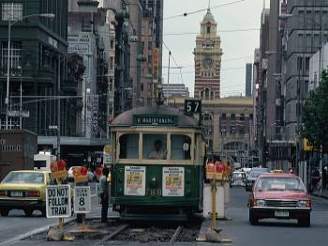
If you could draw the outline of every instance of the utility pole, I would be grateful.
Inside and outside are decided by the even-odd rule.
[[[6,89],[6,96],[5,100],[6,108],[6,130],[10,129],[9,128],[9,105],[10,87],[10,80],[11,56],[11,22],[13,19],[13,11],[14,3],[12,3],[11,10],[11,14],[9,18],[8,19],[8,33],[7,52],[7,75],[6,80],[7,78]]]
[[[167,82],[169,85],[170,81],[170,74],[171,60],[171,55],[172,55],[171,51],[169,51],[169,55],[168,66],[168,78]]]
[[[61,70],[60,66],[61,66],[60,58],[61,58],[59,54],[58,57],[58,73],[57,77],[58,81],[57,82],[57,92],[58,96],[57,105],[57,160],[60,160],[61,158],[61,148],[60,143],[61,129],[60,125],[61,119],[61,104],[60,100],[61,90]]]

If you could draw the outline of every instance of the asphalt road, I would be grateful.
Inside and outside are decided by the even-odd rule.
[[[40,211],[35,211],[31,217],[25,217],[23,210],[11,210],[8,217],[0,217],[0,245],[4,242],[12,239],[18,236],[31,232],[40,228],[49,226],[58,222],[58,219],[49,219],[42,217]],[[92,215],[100,215],[100,208],[96,196],[95,198],[96,192],[96,183],[91,184],[92,204]]]
[[[231,195],[231,202],[226,212],[227,216],[233,220],[229,221],[223,221],[219,222],[220,227],[223,228],[223,233],[233,240],[233,245],[240,246],[299,246],[316,246],[327,245],[328,239],[328,200],[320,198],[313,197],[313,208],[311,216],[311,227],[307,228],[297,226],[296,221],[264,220],[257,226],[251,226],[248,222],[248,213],[247,202],[249,194],[240,188],[232,188]]]
[[[280,221],[268,220],[257,226],[251,226],[248,222],[248,212],[247,203],[248,193],[240,188],[233,188],[231,192],[231,201],[226,212],[227,216],[233,220],[226,221],[219,221],[219,225],[223,230],[223,235],[231,239],[233,243],[230,245],[243,246],[313,246],[311,245],[320,246],[327,245],[328,239],[328,201],[321,198],[313,198],[314,205],[312,215],[312,222],[311,227],[307,228],[298,227],[294,221]],[[50,224],[56,223],[56,220],[47,220],[36,213],[31,217],[25,217],[23,212],[17,210],[11,212],[9,217],[0,217],[0,243],[22,234],[29,232],[38,228],[46,226]],[[21,241],[13,245],[29,245],[33,246],[40,245],[45,245],[45,242]],[[100,215],[100,209],[97,203],[97,199],[93,199],[93,215]],[[76,245],[71,242],[52,243],[48,241],[46,245],[67,245],[71,246]],[[136,245],[134,241],[129,244],[125,243],[121,244],[113,244],[116,245]],[[95,242],[84,242],[83,245],[89,245]],[[180,245],[192,245],[189,243]],[[77,245],[82,245],[81,242],[76,244]],[[198,244],[202,246],[207,244]]]

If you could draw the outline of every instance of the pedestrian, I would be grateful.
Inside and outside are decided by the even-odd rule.
[[[311,179],[312,183],[312,188],[311,192],[312,192],[318,189],[318,185],[320,181],[320,179],[321,179],[319,170],[316,168],[312,173]]]
[[[102,205],[101,212],[101,222],[103,223],[107,223],[107,217],[109,205],[109,185],[108,181],[109,169],[110,168],[104,167],[102,171],[102,175],[99,181],[99,192],[101,204]]]

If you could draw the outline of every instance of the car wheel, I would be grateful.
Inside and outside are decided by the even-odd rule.
[[[27,209],[24,209],[24,212],[27,217],[28,217],[32,216],[33,212],[33,209],[29,209],[31,208]]]
[[[8,216],[9,212],[9,209],[5,209],[4,208],[0,209],[0,215],[4,217]]]
[[[298,219],[298,225],[304,227],[310,227],[311,222],[310,221],[310,215],[305,216],[304,218],[300,219]]]
[[[257,225],[258,223],[258,218],[252,210],[249,210],[249,223],[252,225]]]

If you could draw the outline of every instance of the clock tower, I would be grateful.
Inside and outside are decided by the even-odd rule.
[[[221,40],[217,32],[217,23],[214,18],[209,7],[207,12],[201,24],[201,29],[199,34],[196,39],[196,48],[194,49],[195,71],[195,80],[194,97],[205,100],[214,100],[220,98],[220,82],[221,60],[222,54],[221,44]]]

